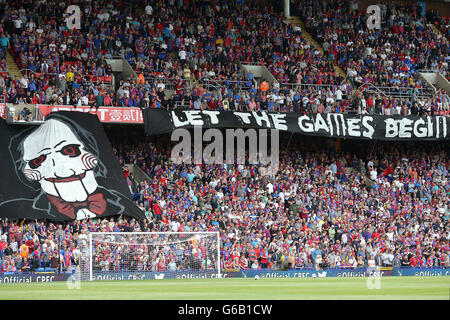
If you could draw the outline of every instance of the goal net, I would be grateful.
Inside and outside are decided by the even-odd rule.
[[[134,232],[130,233],[124,232],[94,232],[89,234],[89,243],[81,253],[80,262],[80,274],[81,280],[125,280],[148,279],[186,278],[207,278],[220,277],[220,238],[218,232]]]

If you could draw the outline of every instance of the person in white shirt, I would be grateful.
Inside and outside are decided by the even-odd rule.
[[[307,96],[303,96],[302,101],[304,108],[306,107],[309,102],[309,98]]]
[[[349,263],[350,267],[354,268],[357,267],[357,262],[354,256],[352,255],[349,260]]]
[[[363,96],[361,99],[361,111],[364,110],[366,110],[367,105],[366,100]]]
[[[160,87],[163,91],[165,88],[165,84],[163,82],[159,82],[157,85],[157,89],[160,89]]]
[[[87,96],[85,94],[81,99],[81,101],[83,106],[87,106],[89,105],[89,101]]]
[[[376,263],[372,254],[370,258],[368,261],[368,267],[370,268],[374,268],[376,267]]]
[[[342,236],[341,240],[343,244],[346,244],[348,239],[347,235],[344,233]]]
[[[23,22],[22,21],[20,18],[15,19],[17,20],[13,20],[13,21],[15,25],[16,29],[21,29],[22,27]]]
[[[315,268],[316,270],[320,270],[321,269],[320,266],[321,262],[322,264],[322,259],[321,255],[317,255],[315,261]]]
[[[374,182],[377,178],[377,171],[373,169],[370,171],[370,177]]]
[[[386,266],[392,266],[392,262],[394,258],[393,254],[392,254],[390,249],[385,249],[387,250],[383,252],[382,257],[383,265]]]
[[[274,187],[272,183],[270,181],[266,186],[267,192],[270,194],[272,194],[274,190]]]
[[[342,93],[341,89],[339,89],[335,92],[336,96],[336,100],[338,101],[342,101],[342,97],[343,93]]]
[[[171,228],[173,232],[177,232],[179,227],[180,227],[180,223],[178,221],[174,220],[172,221],[171,222]]]
[[[183,47],[179,52],[178,54],[181,62],[182,64],[183,69],[186,61],[186,52]]]
[[[22,88],[27,89],[28,89],[28,86],[29,82],[27,76],[28,75],[24,75],[20,81],[20,83],[22,86]]]
[[[366,242],[363,236],[362,238],[361,236],[360,241],[360,246],[363,247],[366,245]]]
[[[28,31],[32,32],[33,30],[36,26],[36,25],[33,20],[34,19],[29,19],[31,20],[27,22],[26,27],[28,30]]]
[[[335,258],[336,267],[340,267],[341,266],[341,262],[342,260],[339,254],[337,254]]]
[[[279,194],[279,198],[280,198],[282,203],[286,202],[285,201],[285,193],[284,192],[280,192]]]
[[[77,103],[76,101],[76,106],[82,106],[82,99],[79,95],[76,99]]]
[[[152,15],[153,11],[153,9],[151,5],[149,4],[145,7],[145,11],[147,15]]]

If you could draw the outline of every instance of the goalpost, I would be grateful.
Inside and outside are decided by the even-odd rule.
[[[101,279],[110,280],[184,278],[206,278],[221,277],[220,262],[220,239],[219,232],[91,232],[88,244],[81,253],[79,269],[81,280],[92,280]]]

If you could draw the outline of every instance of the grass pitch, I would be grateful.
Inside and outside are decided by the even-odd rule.
[[[381,289],[367,289],[367,278],[265,278],[257,280],[248,278],[230,279],[193,279],[114,281],[104,281],[82,282],[79,289],[68,289],[66,282],[5,284],[0,284],[0,300],[28,299],[32,300],[41,299],[86,300],[149,299],[172,300],[223,300],[262,300],[266,299],[277,300],[322,300],[329,299],[338,300],[361,299],[365,300],[380,299],[419,299],[450,300],[450,277],[397,277],[381,278]]]

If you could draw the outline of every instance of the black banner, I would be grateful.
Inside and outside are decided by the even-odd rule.
[[[29,126],[9,125],[0,118],[0,130],[2,138],[0,144],[0,162],[3,170],[0,185],[0,217],[6,217],[10,219],[45,219],[59,221],[111,216],[124,214],[143,220],[144,215],[131,200],[131,194],[124,176],[107,137],[96,115],[74,112],[58,112],[50,115],[41,126]]]
[[[235,128],[276,129],[301,134],[328,137],[335,137],[380,140],[448,140],[449,117],[439,116],[391,116],[369,115],[325,114],[301,114],[290,112],[286,113],[254,112],[221,111],[203,110],[174,110],[170,111],[158,109],[147,109],[143,111],[146,134],[155,135],[169,133],[178,128],[192,128],[197,125],[206,128]]]

